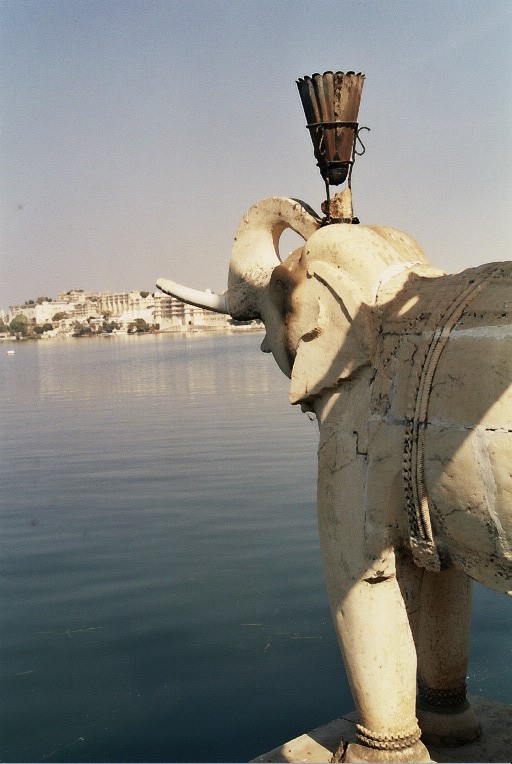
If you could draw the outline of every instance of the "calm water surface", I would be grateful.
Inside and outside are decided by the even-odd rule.
[[[1,727],[0,760],[14,762],[245,761],[353,707],[324,596],[315,512],[317,425],[287,403],[287,382],[269,357],[259,353],[260,334],[239,336],[175,337],[167,335],[0,344],[1,493],[0,498],[2,592],[0,616]],[[512,703],[511,604],[505,597],[476,589],[469,691]]]

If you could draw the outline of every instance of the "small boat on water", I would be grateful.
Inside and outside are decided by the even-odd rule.
[[[9,355],[14,355],[15,353],[15,351],[11,349],[12,350],[8,350],[5,352]]]

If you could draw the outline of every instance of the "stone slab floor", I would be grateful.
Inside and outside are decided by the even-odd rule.
[[[453,762],[481,763],[512,762],[512,706],[497,703],[480,697],[472,696],[470,700],[482,726],[483,733],[478,741],[458,747],[445,748],[430,746],[429,751],[433,760],[440,763]],[[342,738],[346,741],[355,740],[355,713],[350,713],[327,724],[286,743],[252,760],[256,762],[309,762],[326,763],[330,761]]]

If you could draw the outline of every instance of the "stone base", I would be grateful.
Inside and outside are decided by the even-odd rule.
[[[456,747],[442,747],[429,744],[428,749],[432,759],[438,763],[449,762],[476,762],[503,763],[511,761],[512,745],[512,706],[493,702],[484,698],[470,696],[470,702],[482,726],[482,735],[478,740]],[[330,762],[342,739],[348,743],[356,740],[355,726],[356,716],[354,712],[320,727],[252,760],[254,762],[315,762],[319,764]]]

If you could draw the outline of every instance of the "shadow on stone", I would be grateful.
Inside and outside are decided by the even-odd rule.
[[[482,725],[482,736],[477,740],[458,747],[442,747],[434,745],[429,746],[429,751],[433,760],[440,763],[455,762],[487,762],[491,763],[510,762],[512,747],[512,706],[494,702],[484,698],[471,696],[470,701]],[[341,740],[347,743],[355,740],[355,727],[356,713],[352,712],[310,732],[302,735],[252,760],[254,762],[330,762],[340,745]]]

